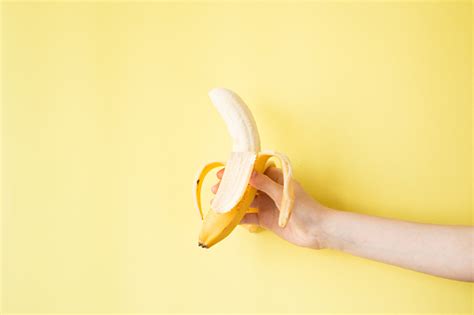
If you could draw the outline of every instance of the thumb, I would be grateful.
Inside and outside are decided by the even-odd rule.
[[[263,192],[269,196],[274,202],[277,207],[279,207],[281,202],[282,197],[282,193],[283,187],[279,184],[266,175],[254,171],[250,179],[249,184],[253,187]]]

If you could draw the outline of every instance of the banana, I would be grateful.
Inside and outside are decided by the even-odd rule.
[[[214,162],[204,165],[198,173],[194,185],[196,206],[203,220],[203,224],[199,236],[199,246],[209,248],[228,236],[239,223],[245,214],[257,211],[250,207],[257,191],[248,184],[253,171],[261,173],[268,167],[275,164],[269,159],[274,158],[279,159],[283,174],[283,193],[280,205],[279,226],[285,227],[290,218],[294,200],[294,190],[292,178],[292,168],[290,162],[286,156],[275,151],[260,151],[260,138],[255,121],[248,107],[238,95],[228,89],[216,88],[209,92],[210,99],[224,120],[233,141],[232,151],[225,166],[225,171],[218,190],[209,210],[204,217],[201,202],[201,191],[204,178],[212,170],[225,164],[218,162]],[[249,230],[254,232],[258,230],[256,226],[247,226]]]
[[[224,163],[220,162],[212,162],[203,166],[199,172],[198,173],[196,177],[197,178],[194,183],[195,198],[194,199],[195,201],[195,205],[199,212],[202,220],[203,218],[204,220],[201,203],[201,192],[202,186],[204,179],[207,175],[209,172],[218,167],[220,167],[224,166]]]

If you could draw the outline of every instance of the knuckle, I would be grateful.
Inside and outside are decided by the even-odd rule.
[[[253,184],[260,187],[263,186],[263,185],[265,181],[265,176],[259,173],[256,173],[253,177],[252,175],[251,181]]]
[[[279,168],[272,166],[273,167],[270,167],[264,172],[269,175],[277,176],[281,174],[281,170]]]

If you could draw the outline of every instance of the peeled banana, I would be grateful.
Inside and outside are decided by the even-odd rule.
[[[194,182],[195,202],[203,223],[199,237],[199,246],[209,248],[228,236],[239,223],[245,214],[249,212],[256,212],[250,206],[256,194],[256,190],[248,184],[253,171],[262,173],[272,162],[268,159],[275,158],[280,161],[283,174],[283,193],[280,205],[279,226],[285,227],[290,217],[294,201],[294,192],[292,178],[292,167],[287,157],[281,153],[260,150],[260,138],[255,121],[248,107],[236,93],[224,88],[214,88],[209,93],[210,99],[224,120],[233,141],[232,151],[225,165],[225,171],[215,197],[207,214],[203,214],[201,202],[201,190],[204,179],[209,172],[218,167],[224,166],[222,162],[214,162],[204,165],[198,173]],[[249,231],[255,231],[256,227],[249,227]]]

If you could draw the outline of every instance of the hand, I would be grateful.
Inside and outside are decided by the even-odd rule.
[[[279,211],[278,206],[280,203],[282,192],[283,175],[280,169],[273,167],[269,167],[264,174],[253,172],[249,184],[258,190],[258,192],[251,206],[258,209],[259,213],[249,213],[242,219],[241,224],[254,224],[273,232],[282,238],[296,245],[318,249],[322,248],[320,237],[320,223],[324,215],[331,210],[320,204],[305,192],[299,183],[294,182],[295,196],[294,208],[287,225],[285,228],[281,228],[278,224]],[[218,191],[219,182],[210,189],[214,194]],[[221,179],[224,173],[224,168],[217,173],[217,177]]]

